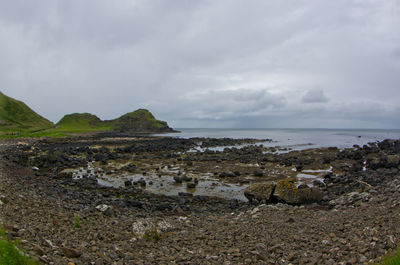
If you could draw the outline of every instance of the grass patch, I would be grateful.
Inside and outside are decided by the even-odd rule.
[[[74,228],[79,229],[81,226],[80,219],[78,214],[76,214],[74,220]]]
[[[13,241],[13,242],[8,241],[6,238],[4,229],[0,229],[0,264],[9,265],[37,265],[38,263],[24,255],[24,253],[17,247],[18,243],[18,242]]]
[[[147,241],[155,241],[155,242],[159,241],[162,237],[163,236],[159,233],[157,228],[155,224],[152,229],[150,229],[146,230],[143,236],[143,239]]]
[[[391,254],[390,254],[383,259],[381,263],[378,264],[381,265],[400,265],[400,245],[395,252]]]

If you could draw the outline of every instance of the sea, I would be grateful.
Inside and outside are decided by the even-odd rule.
[[[163,136],[168,136],[180,138],[206,137],[213,138],[230,138],[241,139],[245,138],[260,139],[269,139],[273,141],[266,141],[259,143],[266,147],[287,148],[291,150],[303,150],[313,148],[330,147],[345,148],[349,148],[355,145],[363,146],[365,144],[377,142],[387,139],[400,139],[400,129],[231,129],[209,128],[177,128],[181,132],[175,133],[160,134]]]

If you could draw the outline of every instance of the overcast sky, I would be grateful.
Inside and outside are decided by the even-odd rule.
[[[124,0],[25,0],[0,0],[0,90],[7,95],[25,102],[37,112],[56,123],[63,115],[74,112],[90,112],[104,119],[111,119],[139,108],[147,108],[158,118],[167,121],[173,127],[209,127],[288,128],[292,127],[333,128],[400,128],[400,0],[337,0],[333,1],[309,0]]]

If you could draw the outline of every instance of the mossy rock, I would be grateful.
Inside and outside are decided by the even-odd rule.
[[[287,179],[280,180],[277,185],[273,194],[274,197],[279,201],[289,204],[297,205],[302,204],[312,203],[321,201],[323,197],[322,191],[318,188],[314,187],[310,187],[299,189],[297,188],[293,179],[285,178]]]
[[[256,183],[251,185],[245,189],[244,194],[247,199],[251,202],[253,201],[262,202],[270,202],[272,199],[272,195],[275,189],[276,185],[276,183],[272,182],[265,182],[261,183]]]
[[[280,180],[277,185],[274,191],[273,196],[279,201],[281,201],[290,204],[299,204],[300,200],[299,191],[294,183],[294,180],[286,178],[287,179]]]

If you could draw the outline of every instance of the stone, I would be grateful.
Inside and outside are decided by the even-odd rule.
[[[298,189],[294,183],[294,180],[287,178],[286,179],[279,181],[274,191],[273,196],[279,201],[286,202],[284,203],[297,205],[300,204],[306,204],[310,203],[319,202],[323,199],[323,195],[322,191],[318,188],[314,187],[306,187]]]
[[[78,258],[83,254],[79,251],[71,248],[62,247],[62,249],[66,257],[71,258]]]
[[[110,206],[105,204],[101,204],[101,205],[96,206],[96,209],[100,211],[101,212],[105,212],[110,208],[112,207]]]
[[[251,185],[245,189],[244,194],[247,199],[251,202],[253,201],[260,202],[270,202],[271,198],[276,186],[276,183],[272,182],[266,182],[262,183],[256,183]]]

